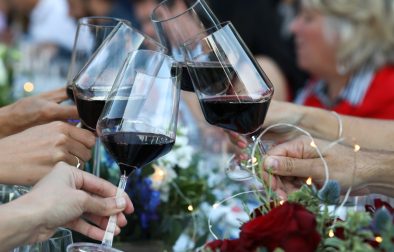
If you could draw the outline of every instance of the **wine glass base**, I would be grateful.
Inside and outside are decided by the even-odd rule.
[[[122,251],[114,248],[108,247],[106,247],[100,244],[88,243],[73,243],[67,247],[67,252],[124,252]]]
[[[238,160],[234,157],[236,156],[232,156],[228,163],[228,167],[225,172],[230,179],[236,181],[244,181],[249,180],[254,178],[253,173],[247,168],[250,166],[240,164]]]

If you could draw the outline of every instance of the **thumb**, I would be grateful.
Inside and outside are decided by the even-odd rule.
[[[108,216],[121,212],[126,209],[127,203],[125,196],[105,198],[100,197],[96,197],[85,192],[81,191],[82,193],[83,206],[84,212],[90,213],[101,216]]]
[[[301,159],[288,157],[278,156],[268,156],[264,161],[263,168],[273,174],[282,176],[305,177],[310,177],[319,178],[323,175],[322,169],[320,169],[321,164],[317,163],[315,159]]]

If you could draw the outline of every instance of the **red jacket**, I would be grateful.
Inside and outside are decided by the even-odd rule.
[[[362,101],[358,105],[353,105],[346,100],[341,100],[336,105],[331,108],[325,107],[318,98],[317,95],[312,92],[304,99],[303,105],[329,109],[341,114],[362,117],[381,119],[394,119],[394,65],[389,67],[385,67],[377,71],[372,79],[372,83],[370,84]]]

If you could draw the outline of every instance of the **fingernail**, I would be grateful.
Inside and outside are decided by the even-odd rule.
[[[237,144],[240,148],[246,148],[247,146],[247,144],[246,143],[242,141],[238,141]]]
[[[117,208],[124,208],[126,204],[126,201],[124,197],[120,197],[116,198],[116,204]]]
[[[273,170],[277,169],[277,168],[279,165],[279,161],[276,159],[271,157],[267,157],[264,163],[265,163],[265,166],[266,170],[272,169]]]

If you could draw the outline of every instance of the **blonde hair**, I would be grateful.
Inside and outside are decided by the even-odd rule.
[[[337,63],[348,71],[354,71],[366,66],[371,67],[375,69],[386,64],[394,64],[394,0],[303,0],[303,5],[307,8],[311,8],[318,11],[327,17],[326,24],[327,31],[336,33],[338,40]]]

